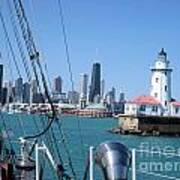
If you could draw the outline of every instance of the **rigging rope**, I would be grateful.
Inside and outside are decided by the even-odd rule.
[[[31,35],[31,31],[26,17],[25,14],[21,1],[15,0],[13,0],[15,9],[17,16],[18,20],[21,30],[23,38],[25,42],[26,47],[31,63],[31,64],[35,78],[37,83],[38,89],[41,94],[41,88],[39,80],[38,75],[36,68],[36,65],[34,61],[39,56],[39,52],[37,52],[36,48],[33,46],[35,46],[34,43],[32,43],[33,39]],[[32,47],[31,45],[32,44]]]
[[[48,87],[46,83],[45,75],[44,75],[42,67],[40,62],[39,55],[38,51],[37,50],[33,39],[28,21],[26,16],[24,10],[21,0],[13,0],[20,27],[22,32],[23,39],[24,39],[28,54],[32,63],[33,69],[36,79],[38,86],[40,85],[36,68],[35,64],[35,62],[37,66],[41,77],[42,85],[43,85],[46,97],[51,107],[52,111],[52,115],[53,116],[49,117],[49,121],[47,125],[42,131],[37,134],[24,137],[24,139],[29,139],[41,137],[42,135],[46,134],[52,125],[55,119],[58,125],[58,119],[57,119],[55,110],[49,94]],[[69,152],[67,148],[65,148],[66,152],[67,153],[70,166],[71,169],[75,179],[76,179],[75,171],[74,170],[72,164],[71,158]],[[61,129],[61,134],[63,138],[65,138],[64,135]],[[64,141],[63,143],[64,147],[67,147]]]
[[[35,7],[33,0],[30,0],[29,6],[30,6],[31,17],[32,21],[31,21],[33,26],[37,28],[33,31],[35,34],[36,36],[37,32],[37,29],[38,24],[36,20],[34,7]],[[47,80],[50,90],[50,92],[52,92],[52,88],[49,74],[47,67],[47,64],[45,59],[41,59],[41,62],[45,64],[42,65],[44,66],[45,74],[47,78]],[[35,37],[39,39],[38,40],[39,44],[41,44],[40,37],[38,36]],[[43,52],[45,51],[41,51],[41,55]],[[41,56],[43,56],[42,54]],[[42,50],[42,47],[41,48]]]
[[[61,156],[57,142],[57,137],[56,139],[55,133],[53,129],[52,127],[49,132],[46,133],[49,133],[44,135],[46,136],[47,134],[50,142],[50,146],[48,146],[52,148],[53,146],[54,144],[55,146],[55,148],[59,159],[61,164],[63,165],[63,161]],[[44,127],[45,125],[45,123],[43,119],[42,123]],[[54,149],[53,151],[55,152]]]
[[[64,21],[63,9],[61,0],[58,0],[59,15],[60,17],[60,23],[62,27],[63,38],[65,46],[66,56],[66,62],[67,60],[70,75],[71,87],[72,92],[74,92],[74,85],[73,76],[71,63],[70,58],[69,47],[67,38],[66,29]],[[82,154],[84,154],[85,157],[85,152],[83,148],[82,149],[82,145],[83,147],[85,146],[83,140],[82,132],[79,118],[78,121],[78,131],[79,129],[78,133],[79,132],[81,144],[81,148]]]
[[[58,127],[60,133],[64,148],[68,157],[69,165],[71,169],[72,173],[74,177],[74,179],[77,179],[75,171],[73,165],[71,157],[70,152],[68,148],[66,140],[65,135],[61,126],[59,123],[57,123]]]
[[[5,120],[3,115],[1,111],[0,110],[1,121],[2,119],[2,124],[4,127],[7,137],[9,144],[11,150],[15,153],[12,143],[9,133]]]
[[[14,17],[12,8],[9,0],[7,0],[7,2],[9,10],[11,23],[13,28],[12,28],[14,33],[17,44],[18,49],[20,54],[20,56],[22,60],[22,62],[24,66],[26,75],[29,82],[31,82],[31,74],[29,69],[27,59],[26,61],[26,56],[23,50],[23,46],[21,42],[20,37],[17,26],[16,25],[15,19]]]
[[[53,88],[52,90],[52,85],[50,79],[49,73],[47,68],[47,64],[44,60],[44,66],[47,78],[50,90],[51,94],[52,92]]]
[[[14,61],[15,66],[18,73],[19,77],[21,77],[21,74],[19,69],[18,64],[16,60],[14,51],[10,40],[9,37],[5,23],[3,16],[1,12],[1,9],[0,11],[0,17],[3,29],[5,36],[6,41],[8,45],[9,46],[13,61]]]
[[[51,126],[55,116],[55,112],[51,99],[49,95],[48,89],[45,78],[40,62],[39,58],[39,54],[37,50],[33,39],[28,21],[25,14],[23,6],[21,0],[13,0],[19,23],[22,31],[22,35],[24,39],[29,56],[32,63],[33,69],[36,79],[38,86],[40,89],[40,84],[36,68],[35,64],[36,62],[39,69],[43,86],[44,88],[46,97],[51,106],[52,112],[52,116],[49,120],[48,124],[45,129],[38,134],[34,135],[26,136],[25,139],[30,139],[39,137],[47,132]]]
[[[53,105],[49,94],[48,89],[43,71],[42,67],[40,63],[39,54],[36,48],[31,32],[27,18],[25,14],[23,6],[21,0],[13,0],[16,12],[20,26],[20,27],[22,31],[22,35],[24,39],[29,56],[32,63],[35,61],[39,69],[39,71],[41,78],[42,84],[44,88],[46,97],[51,107],[52,111],[52,115],[53,116],[49,117],[49,121],[47,125],[42,131],[37,134],[24,137],[24,139],[28,139],[37,138],[48,132],[54,120],[57,120],[56,113]],[[33,69],[35,73],[36,79],[38,82],[39,85],[36,68],[34,64]],[[73,168],[71,168],[73,172],[75,171],[73,169]],[[71,159],[70,157],[67,158]],[[71,165],[70,167],[72,167]],[[74,174],[76,173],[72,173]]]
[[[9,37],[5,23],[3,15],[0,10],[0,17],[3,28],[3,29],[7,43],[7,46],[9,46],[9,49],[11,53],[11,55],[16,66],[17,72],[18,70],[19,77],[21,77],[20,71],[16,60],[14,51],[12,47],[12,45],[10,41]],[[23,127],[23,124],[20,118],[18,117],[17,116],[18,122],[19,124],[24,135],[25,135],[25,131]],[[10,71],[10,75],[13,80],[12,69],[10,63],[10,62],[9,60],[9,64],[8,68]],[[11,94],[13,99],[14,99],[14,95],[13,93]],[[9,50],[8,52],[8,58],[9,56]],[[9,100],[8,101],[9,103]]]
[[[65,26],[64,19],[63,10],[61,0],[58,0],[59,13],[60,17],[60,21],[62,28],[63,38],[65,46],[66,56],[66,58],[68,65],[70,75],[71,87],[72,91],[74,91],[74,84],[73,77],[72,68],[71,64],[70,59],[69,47],[67,37]]]
[[[87,161],[86,163],[85,170],[83,177],[83,180],[87,180],[88,175],[89,171],[90,161],[89,156],[89,152],[88,154],[86,162]]]

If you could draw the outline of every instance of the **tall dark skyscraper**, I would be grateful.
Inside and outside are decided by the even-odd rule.
[[[15,82],[15,102],[23,103],[22,102],[23,88],[23,80],[20,76]]]
[[[7,103],[7,99],[8,91],[7,87],[3,87],[1,91],[1,101],[2,105],[3,105]]]
[[[26,81],[23,85],[23,103],[30,103],[30,84],[27,82]]]
[[[0,102],[3,102],[1,101],[2,99],[2,91],[3,77],[3,66],[4,65],[0,64]]]
[[[62,80],[60,76],[59,76],[55,78],[54,81],[54,91],[60,93],[62,93]]]
[[[89,98],[89,102],[94,102],[94,98],[97,96],[100,96],[101,91],[100,93],[101,88],[100,90],[101,76],[101,70],[100,63],[94,63],[93,65],[92,74],[90,87]]]

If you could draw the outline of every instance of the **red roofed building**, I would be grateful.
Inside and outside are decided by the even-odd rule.
[[[153,105],[157,104],[157,105],[161,103],[153,97],[152,96],[142,95],[143,96],[139,96],[135,98],[131,101],[133,103],[140,104],[144,104],[147,105],[145,104]]]
[[[134,98],[134,99],[130,101],[125,104],[125,114],[134,115],[156,115],[154,116],[161,115],[163,111],[163,109],[161,104],[158,100],[151,96],[143,95],[142,96],[138,96]]]
[[[175,106],[180,107],[180,102],[176,101],[175,101],[171,103],[174,107]]]
[[[171,103],[170,108],[170,112],[171,116],[177,116],[175,117],[179,116],[180,118],[180,102],[178,101],[174,101],[172,102]]]

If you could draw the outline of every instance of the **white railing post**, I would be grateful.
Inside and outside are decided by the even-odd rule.
[[[132,180],[136,180],[136,149],[132,149]]]
[[[90,164],[89,168],[90,176],[90,180],[94,180],[93,176],[94,172],[93,173],[94,169],[94,166],[93,168],[94,164],[93,155],[93,151],[94,147],[92,146],[90,146],[89,151],[89,160]]]
[[[42,144],[44,145],[40,148],[44,151],[45,154],[48,158],[51,163],[51,164],[56,171],[56,166],[55,161],[54,161],[52,156],[49,150],[45,144],[44,141]]]
[[[38,154],[39,156],[38,151],[39,151],[38,144],[36,144],[35,147],[35,153],[36,167],[36,173],[35,171],[36,180],[39,180],[39,159]]]
[[[52,166],[55,170],[56,172],[56,167],[57,169],[56,165],[55,161],[54,161],[52,156],[49,150],[45,144],[43,141],[41,146],[37,144],[35,146],[35,153],[36,167],[36,173],[35,171],[36,178],[34,179],[39,180],[39,153],[40,151],[44,153],[46,155],[50,162]]]

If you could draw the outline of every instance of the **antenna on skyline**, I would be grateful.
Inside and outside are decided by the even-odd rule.
[[[98,58],[99,53],[99,49],[97,47],[95,53],[95,58]]]
[[[2,55],[0,51],[0,63],[2,63]]]

